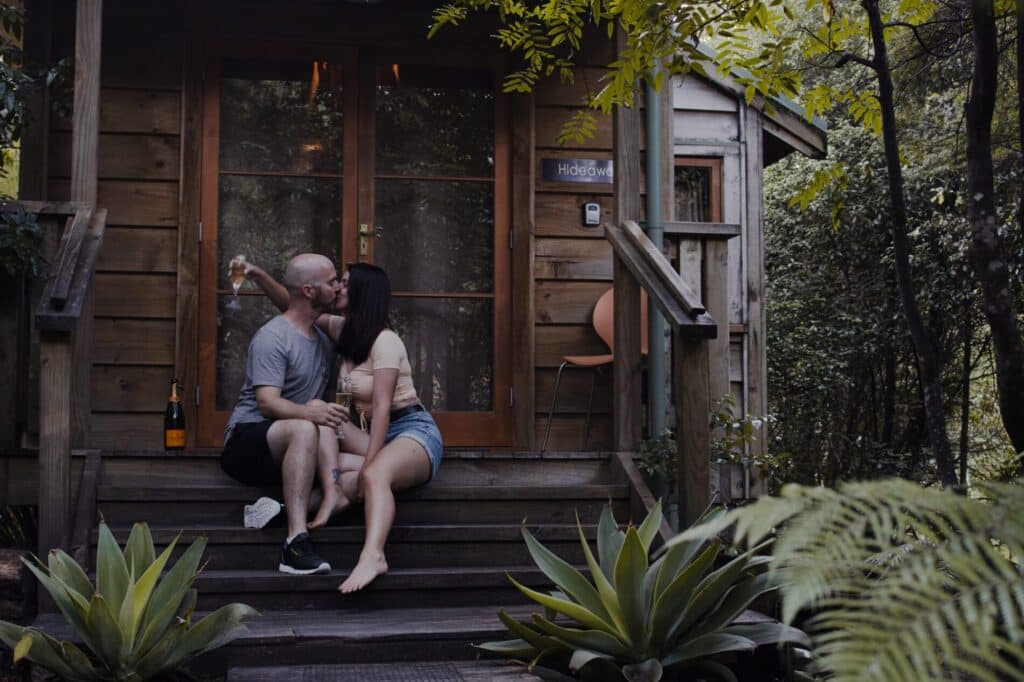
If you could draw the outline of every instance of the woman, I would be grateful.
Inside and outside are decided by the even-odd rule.
[[[419,400],[412,382],[407,352],[401,338],[390,328],[389,315],[391,291],[388,275],[378,266],[351,263],[342,277],[337,309],[345,315],[322,315],[317,324],[335,340],[341,360],[339,383],[347,380],[353,395],[353,406],[363,422],[369,421],[368,433],[347,419],[337,433],[343,451],[335,467],[319,467],[324,498],[310,528],[324,525],[331,515],[347,507],[353,499],[363,500],[367,533],[357,565],[338,589],[346,594],[363,588],[388,569],[383,549],[395,516],[395,493],[429,482],[439,469],[442,455],[442,439],[436,424]],[[277,307],[287,306],[287,291],[262,270],[250,264],[246,274],[265,291]],[[346,460],[349,454],[363,457],[361,464],[355,458]]]

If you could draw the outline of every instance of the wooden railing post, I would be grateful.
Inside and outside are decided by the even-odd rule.
[[[710,409],[709,390],[709,354],[710,342],[702,338],[687,338],[677,331],[673,336],[675,363],[673,374],[673,387],[677,413],[678,489],[680,496],[680,529],[690,525],[703,513],[710,501],[710,466],[709,462],[710,442],[709,413]]]
[[[71,334],[62,330],[40,333],[40,440],[39,463],[38,536],[38,553],[43,559],[51,548],[63,547],[68,524],[70,481],[71,420],[72,394],[72,347]]]
[[[619,257],[615,255],[613,269],[614,303],[613,421],[613,439],[615,448],[620,451],[636,450],[642,435],[643,414],[642,401],[642,366],[640,324],[640,285]],[[638,220],[641,213],[641,183],[640,150],[641,119],[638,105],[632,107],[618,106],[613,109],[613,125],[614,147],[613,158],[616,226],[621,226],[628,220]],[[616,31],[616,53],[620,52],[625,44],[625,37],[620,28]]]

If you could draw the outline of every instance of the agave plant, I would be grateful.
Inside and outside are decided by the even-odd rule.
[[[69,642],[58,641],[41,630],[0,621],[0,639],[14,650],[15,663],[24,657],[67,680],[145,680],[178,667],[191,658],[230,642],[245,630],[244,619],[257,614],[255,610],[243,604],[229,604],[192,624],[198,591],[192,587],[207,540],[198,537],[160,581],[161,576],[177,542],[177,538],[157,557],[148,525],[136,523],[122,552],[106,524],[100,523],[95,587],[81,566],[62,550],[50,551],[47,564],[24,561],[40,581],[87,651]]]
[[[479,648],[498,654],[593,679],[651,681],[697,671],[706,677],[735,681],[732,671],[715,657],[731,652],[750,651],[763,643],[808,642],[801,630],[777,623],[739,625],[732,622],[760,595],[775,589],[767,573],[756,570],[769,560],[753,549],[716,567],[722,544],[716,539],[678,542],[651,564],[649,551],[663,520],[659,501],[639,527],[619,530],[610,507],[604,509],[598,527],[596,558],[577,520],[577,527],[591,579],[548,550],[524,528],[523,534],[532,558],[543,573],[559,588],[548,595],[531,589],[510,578],[520,591],[546,608],[545,615],[534,614],[529,621],[517,621],[503,611],[498,615],[515,639],[485,643]],[[557,613],[573,621],[572,626],[554,622]]]

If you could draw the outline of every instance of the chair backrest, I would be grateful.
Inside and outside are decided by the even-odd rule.
[[[594,329],[598,335],[607,345],[610,351],[614,354],[614,289],[608,289],[598,300],[595,306],[592,320]],[[647,293],[641,288],[641,353],[646,356],[648,352],[648,314]]]

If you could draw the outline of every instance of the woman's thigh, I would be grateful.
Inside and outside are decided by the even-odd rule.
[[[376,475],[389,482],[393,491],[400,492],[422,484],[429,480],[431,473],[430,461],[426,451],[419,443],[411,439],[400,436],[390,442],[376,454],[369,467]]]

